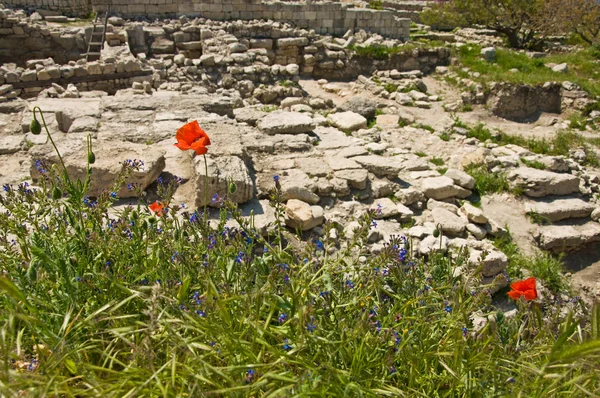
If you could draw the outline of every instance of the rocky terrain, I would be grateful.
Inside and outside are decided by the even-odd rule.
[[[600,263],[592,251],[600,240],[600,173],[586,164],[585,153],[575,150],[569,157],[541,155],[514,144],[503,145],[467,136],[465,125],[484,124],[512,135],[552,137],[568,126],[560,110],[582,108],[593,99],[573,85],[550,83],[539,89],[497,85],[488,93],[467,78],[459,82],[466,90],[445,82],[451,60],[448,48],[414,48],[385,62],[358,56],[352,49],[355,44],[397,47],[401,42],[362,32],[349,32],[342,38],[324,36],[276,22],[221,22],[182,19],[152,23],[129,22],[113,17],[102,60],[90,63],[80,58],[85,28],[71,29],[73,43],[63,58],[20,60],[0,67],[0,184],[37,180],[39,164],[47,166],[58,161],[45,135],[33,136],[28,130],[34,106],[41,108],[69,170],[75,175],[85,174],[85,142],[92,135],[96,157],[90,197],[107,190],[124,160],[141,159],[145,166],[127,182],[139,184],[149,192],[144,201],[156,200],[156,179],[177,176],[184,179],[174,198],[191,210],[206,205],[203,187],[206,176],[203,159],[173,147],[176,130],[188,121],[197,120],[212,140],[208,156],[209,199],[226,193],[230,180],[238,186],[231,199],[266,232],[275,217],[266,197],[278,175],[287,207],[287,225],[308,235],[322,235],[324,222],[336,225],[328,239],[335,240],[339,234],[353,236],[357,217],[369,210],[375,211],[378,219],[369,236],[370,251],[377,252],[391,235],[404,235],[412,239],[412,249],[423,257],[434,251],[469,249],[471,261],[481,263],[491,294],[507,286],[508,258],[492,241],[509,233],[523,252],[535,255],[542,251],[576,253],[565,256],[575,285],[587,299],[597,298],[600,291]],[[493,174],[507,176],[508,192],[477,197],[476,179],[465,171],[476,164]],[[32,15],[1,9],[5,21],[23,25],[24,31],[36,26]],[[137,201],[125,186],[118,194],[123,205]],[[457,113],[466,103],[474,107],[473,112]],[[87,81],[86,77],[107,75]]]

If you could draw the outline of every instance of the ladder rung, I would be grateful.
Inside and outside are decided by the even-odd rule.
[[[90,42],[89,45],[94,46],[101,46],[104,44],[101,42]]]
[[[89,52],[85,55],[89,56],[92,55],[98,55],[98,56],[102,54],[99,52]]]
[[[101,35],[105,32],[99,31],[101,32],[92,32],[92,35]]]

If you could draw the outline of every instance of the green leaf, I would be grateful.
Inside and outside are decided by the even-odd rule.
[[[7,295],[21,302],[26,302],[26,297],[11,281],[4,277],[0,277],[0,289],[6,291]]]
[[[74,361],[70,359],[66,359],[65,362],[64,362],[67,369],[71,374],[77,374],[77,367]]]

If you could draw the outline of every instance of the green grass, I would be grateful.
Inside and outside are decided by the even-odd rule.
[[[525,276],[523,272],[524,269],[530,271],[531,275],[542,280],[545,286],[552,291],[559,291],[570,292],[570,287],[563,274],[564,268],[562,256],[556,256],[546,252],[541,252],[534,256],[528,256],[523,254],[518,247],[509,231],[507,235],[494,240],[494,245],[508,256],[509,262],[508,270],[510,274],[519,279]]]
[[[482,196],[487,194],[507,192],[515,193],[511,187],[505,173],[494,173],[488,170],[485,165],[479,165],[471,164],[465,168],[465,172],[472,176],[476,182],[474,193]]]
[[[440,41],[427,40],[425,41],[412,41],[398,46],[388,47],[380,45],[371,45],[367,46],[355,45],[349,46],[349,49],[355,52],[358,56],[371,58],[377,60],[386,60],[395,55],[409,52],[419,48],[425,48],[427,49],[444,47],[448,44]]]
[[[545,164],[537,160],[530,161],[525,158],[522,158],[520,159],[523,164],[528,167],[533,168],[540,170],[546,170],[547,168]]]
[[[398,91],[398,85],[391,83],[387,83],[383,86],[386,91],[390,93]]]
[[[427,153],[426,153],[422,151],[419,151],[415,152],[415,156],[416,155],[419,157],[424,157],[428,156]]]
[[[61,165],[42,164],[38,187],[6,185],[0,194],[0,380],[1,396],[112,397],[175,397],[390,396],[423,397],[584,396],[584,391],[600,391],[600,305],[574,316],[577,305],[555,300],[548,293],[536,302],[517,301],[514,317],[504,317],[481,282],[481,268],[467,263],[464,251],[415,258],[410,250],[411,242],[392,236],[377,254],[364,244],[375,225],[371,211],[359,216],[355,236],[329,240],[334,223],[323,224],[323,234],[296,236],[285,225],[284,196],[278,184],[268,193],[274,216],[272,227],[263,236],[227,196],[238,188],[231,184],[221,195],[222,207],[211,215],[172,204],[180,180],[174,178],[157,182],[157,194],[164,207],[152,212],[139,187],[133,190],[141,197],[137,204],[114,209],[120,190],[142,166],[136,162],[124,162],[114,183],[96,198],[88,198],[87,181],[72,180]],[[552,257],[524,263],[550,289],[561,289]],[[475,312],[497,320],[481,328],[472,318]],[[520,277],[515,253],[511,253],[510,278]],[[94,166],[90,146],[87,178]],[[463,267],[463,277],[455,276],[456,267]],[[501,243],[509,250],[513,242]]]
[[[478,72],[482,75],[478,78],[470,77],[457,66],[456,70],[460,77],[468,77],[481,83],[496,82],[503,82],[522,83],[534,85],[540,85],[552,80],[558,82],[569,81],[577,84],[594,97],[600,95],[600,73],[595,55],[595,51],[592,47],[576,52],[552,55],[541,59],[533,59],[522,53],[500,48],[496,49],[497,57],[495,62],[486,62],[480,55],[481,47],[471,44],[460,47],[456,54],[462,66],[466,66],[473,72]],[[559,64],[564,62],[569,65],[569,71],[565,73],[554,72],[544,65],[551,63]],[[513,68],[519,69],[519,73],[508,73]]]
[[[450,141],[450,134],[449,134],[446,132],[442,132],[439,136],[440,139],[447,142]]]
[[[383,10],[383,2],[380,0],[370,0],[368,4],[368,8],[376,10]]]
[[[575,132],[569,131],[560,131],[550,140],[545,139],[527,138],[517,135],[510,135],[503,132],[493,134],[481,122],[474,127],[465,127],[469,130],[466,137],[472,137],[484,142],[489,140],[500,145],[504,145],[513,144],[527,149],[536,154],[570,157],[570,150],[582,147],[586,155],[585,165],[596,166],[600,166],[600,160],[596,152],[592,147],[600,148],[600,139],[587,138]],[[455,126],[463,127],[467,125],[459,121],[455,122]]]
[[[442,158],[438,157],[434,157],[429,160],[432,164],[433,164],[437,166],[441,166],[445,165],[445,161]]]

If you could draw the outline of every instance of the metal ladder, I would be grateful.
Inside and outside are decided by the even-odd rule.
[[[106,35],[106,31],[107,23],[109,15],[109,8],[104,13],[104,21],[102,22],[99,17],[101,13],[96,14],[86,54],[86,61],[92,61],[99,60],[100,58]],[[100,24],[98,21],[100,20]]]

